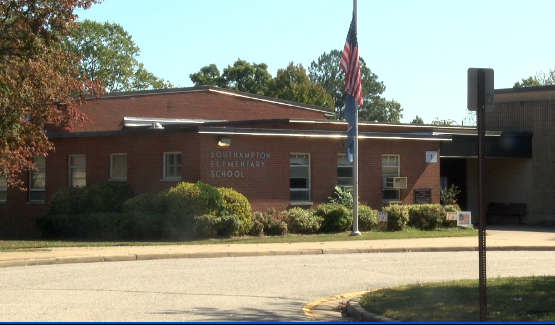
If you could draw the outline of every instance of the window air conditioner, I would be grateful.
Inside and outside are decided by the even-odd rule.
[[[398,189],[406,189],[407,187],[407,177],[394,177],[393,180],[393,188]]]
[[[347,191],[352,193],[354,188],[353,186],[339,186],[344,192]]]

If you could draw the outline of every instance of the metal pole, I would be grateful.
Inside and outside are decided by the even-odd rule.
[[[478,98],[477,119],[478,141],[478,204],[479,226],[479,283],[480,305],[480,322],[487,322],[487,301],[486,278],[486,243],[485,230],[486,224],[485,215],[484,192],[484,187],[483,185],[485,173],[485,69],[478,69]]]
[[[358,105],[355,99],[355,141],[354,146],[353,169],[353,229],[349,236],[357,236],[361,235],[358,229]],[[353,10],[355,25],[355,31],[357,31],[357,0],[353,0]]]

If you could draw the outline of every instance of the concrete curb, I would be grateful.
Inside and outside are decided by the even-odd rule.
[[[349,300],[347,304],[347,311],[354,319],[358,321],[375,322],[399,322],[393,319],[371,313],[365,310],[359,303],[360,297],[356,297]]]
[[[7,267],[42,265],[77,263],[110,262],[121,261],[151,260],[170,259],[201,258],[249,257],[258,256],[295,255],[343,254],[365,253],[424,252],[446,252],[469,251],[478,251],[478,247],[412,247],[410,248],[379,248],[357,249],[309,249],[293,250],[273,251],[207,252],[185,253],[164,253],[115,255],[58,257],[38,259],[24,259],[0,261],[0,268]],[[489,246],[486,251],[555,251],[555,247],[551,246]]]

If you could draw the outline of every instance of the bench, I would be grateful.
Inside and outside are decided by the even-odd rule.
[[[505,203],[489,202],[486,214],[486,222],[489,223],[489,216],[518,216],[519,224],[522,224],[521,217],[526,214],[526,203]]]

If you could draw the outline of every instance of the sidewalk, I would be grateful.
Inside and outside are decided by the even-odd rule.
[[[289,243],[249,244],[182,245],[152,246],[96,247],[55,248],[44,250],[20,252],[0,252],[0,268],[7,267],[54,264],[99,262],[194,258],[209,258],[278,255],[348,254],[353,253],[406,252],[477,251],[479,242],[477,237],[407,239],[399,240],[375,240],[328,242]],[[546,250],[555,251],[555,227],[535,227],[523,225],[486,226],[486,247],[488,251],[501,250]],[[338,303],[350,300],[349,311],[357,320],[361,319],[378,321],[377,315],[371,315],[362,310],[355,310],[358,305],[355,301],[360,295],[343,294],[307,304],[303,310],[314,321],[336,322],[349,321],[349,318],[342,318]]]
[[[400,252],[478,251],[478,237],[459,237],[457,238],[434,238],[391,240],[379,240],[291,243],[245,244],[185,245],[147,246],[95,247],[82,247],[56,248],[34,251],[12,252],[0,252],[0,267],[39,265],[69,263],[101,262],[143,260],[187,258],[207,258],[230,257],[276,255],[299,255],[361,253]],[[506,226],[487,226],[486,231],[486,247],[488,251],[499,250],[555,250],[555,228],[508,225]]]

